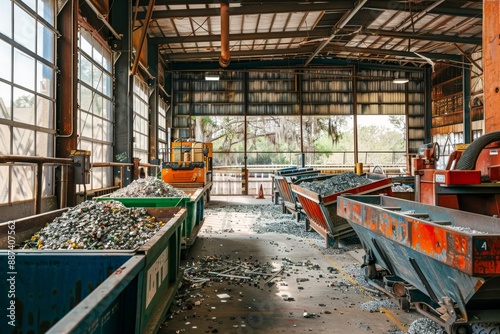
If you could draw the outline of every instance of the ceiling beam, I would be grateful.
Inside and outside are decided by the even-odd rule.
[[[352,28],[345,28],[341,31],[352,32],[356,31],[358,35],[372,35],[386,37],[419,40],[434,41],[450,43],[456,43],[476,45],[482,45],[482,37],[464,37],[448,35],[436,34],[427,34],[417,33],[398,31],[390,31],[378,29],[362,29],[360,30]]]
[[[448,43],[455,43],[477,45],[482,45],[482,37],[465,37],[437,34],[427,34],[396,31],[391,31],[376,29],[357,29],[344,27],[339,34],[355,32],[359,35],[366,35],[417,40],[434,41]],[[311,39],[326,38],[331,33],[331,29],[324,28],[322,29],[316,29],[308,31],[291,31],[279,32],[257,33],[231,34],[231,40],[235,41],[242,40],[261,40],[288,38],[313,38]],[[158,37],[149,39],[149,43],[156,44],[186,43],[209,42],[220,41],[220,35],[216,34],[217,35],[186,36]]]
[[[238,15],[267,14],[281,13],[300,12],[329,11],[329,12],[336,11],[343,12],[352,8],[352,3],[345,1],[341,1],[347,3],[342,6],[336,3],[303,4],[298,4],[292,7],[288,6],[269,4],[235,7],[230,7],[229,11],[231,16]],[[194,9],[162,10],[155,10],[152,19],[158,19],[187,18],[220,16],[220,8],[196,8]],[[145,18],[145,11],[140,11],[137,15],[137,19],[141,20]]]
[[[336,36],[337,32],[345,26],[362,8],[367,1],[368,0],[360,0],[357,4],[355,8],[345,14],[340,20],[340,21],[335,24],[334,29],[330,36],[319,45],[309,57],[306,61],[305,65],[308,65],[323,48],[328,45],[332,39]]]
[[[353,1],[339,1],[324,3],[306,3],[303,1],[276,1],[268,2],[263,4],[262,1],[244,1],[242,6],[230,7],[230,15],[242,15],[291,12],[300,11],[338,11],[342,12],[353,9]],[[220,16],[220,10],[219,6],[216,8],[192,9],[172,10],[154,10],[153,19],[170,18],[199,17]],[[428,12],[433,14],[475,18],[482,18],[482,9],[470,8],[458,8],[449,6],[440,5]],[[386,10],[409,11],[405,2],[391,1],[372,0],[365,3],[364,10]],[[158,0],[155,5],[180,5],[201,4],[206,5],[211,3],[219,5],[220,1],[215,1],[211,2],[203,1]],[[425,10],[424,6],[415,3],[412,8],[412,12],[417,12]],[[137,15],[137,19],[144,19],[146,14],[145,10],[142,9]],[[147,6],[149,1],[143,0],[139,4],[144,7]],[[229,1],[231,3],[240,4],[243,2]]]
[[[412,52],[371,48],[349,47],[334,45],[328,45],[323,48],[324,53],[336,53],[343,52],[367,54],[380,55],[389,55],[409,59],[422,60],[419,56]],[[309,55],[315,50],[315,47],[309,46],[291,49],[256,50],[236,51],[230,51],[235,59],[239,57],[270,57],[274,56],[279,57],[285,57]],[[207,52],[183,53],[162,53],[162,56],[169,61],[188,61],[211,60],[217,62],[220,53],[216,51],[211,51]],[[462,56],[458,55],[423,52],[418,53],[428,58],[437,60],[462,61]]]
[[[289,38],[304,38],[308,37],[313,38],[319,38],[326,37],[331,31],[331,29],[324,28],[326,29],[318,29],[306,31],[291,31],[279,32],[255,33],[231,34],[231,40],[235,41],[238,40],[274,39]],[[220,41],[220,35],[187,36],[165,37],[149,38],[149,42],[155,44],[187,43],[205,42]]]

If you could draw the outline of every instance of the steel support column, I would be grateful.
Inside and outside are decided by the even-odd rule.
[[[463,88],[462,86],[463,92],[463,127],[464,143],[471,143],[471,115],[470,111],[471,93],[471,71],[469,66],[463,66]]]
[[[119,42],[115,51],[121,52],[115,64],[115,83],[114,87],[115,105],[114,162],[131,163],[133,152],[133,124],[132,120],[133,110],[133,77],[130,76],[132,52],[132,29],[131,25],[132,19],[132,7],[131,0],[126,0],[119,6],[113,6],[109,16],[113,27],[122,35],[121,44]],[[125,176],[120,175],[120,170],[116,167],[114,171],[115,180],[124,180],[120,186],[127,186],[132,180],[131,171],[128,166],[124,171]]]
[[[148,83],[150,88],[152,92],[149,98],[150,113],[149,136],[149,161],[159,158],[157,153],[158,141],[158,106],[159,94],[158,67],[158,63],[159,59],[158,54],[158,45],[149,43],[148,48],[148,65],[150,73],[154,76],[154,79],[149,79]]]
[[[425,131],[424,144],[432,141],[431,135],[432,121],[432,108],[431,83],[431,79],[432,75],[430,66],[426,66],[424,70],[424,100],[425,98],[424,107]]]
[[[249,75],[247,71],[244,74],[244,178],[245,190],[243,191],[243,195],[248,195],[248,169],[247,165],[248,155],[247,148],[248,150],[247,143],[247,116],[249,105],[248,107],[249,101],[249,85],[248,81]]]
[[[489,1],[483,1],[483,23],[482,27],[483,51],[483,67],[484,107],[485,133],[487,133],[500,130],[500,114],[497,107],[500,105],[500,62],[498,58],[500,54],[500,45],[499,41],[500,31],[500,0],[491,0]]]
[[[306,163],[305,161],[304,144],[303,121],[303,103],[304,105],[303,98],[303,88],[302,90],[303,84],[302,85],[303,79],[303,75],[301,74],[296,73],[295,75],[296,81],[295,80],[296,85],[295,90],[298,91],[299,106],[300,122],[300,167],[305,167]]]
[[[69,158],[72,150],[77,149],[77,120],[78,116],[77,103],[77,43],[79,1],[75,0],[63,7],[57,18],[58,28],[60,35],[58,42],[58,68],[60,69],[57,80],[57,124],[56,147],[56,157],[65,158]],[[66,182],[55,182],[60,185],[56,192],[58,194],[67,194],[67,205],[72,206],[76,205],[76,192],[74,174],[73,168],[68,168],[68,172]],[[62,171],[58,169],[56,178],[63,179]],[[63,190],[61,187],[67,187]]]
[[[354,164],[355,166],[358,162],[358,138],[357,115],[357,68],[353,66],[352,73],[352,90],[353,98],[352,102],[353,112],[353,133],[354,149]]]

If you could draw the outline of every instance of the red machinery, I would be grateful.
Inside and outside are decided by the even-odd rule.
[[[419,155],[413,162],[415,174],[415,201],[450,208],[493,216],[500,216],[500,183],[495,183],[500,181],[500,131],[487,134],[477,139],[463,150],[459,149],[452,154],[445,170],[435,170],[439,155],[439,147],[436,143],[423,145],[420,150]]]

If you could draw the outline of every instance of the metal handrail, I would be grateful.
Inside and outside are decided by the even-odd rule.
[[[35,174],[36,176],[34,206],[34,213],[37,214],[41,213],[42,187],[42,171],[43,165],[48,165],[48,164],[61,166],[61,183],[59,200],[59,204],[61,208],[66,206],[67,200],[66,193],[67,195],[68,166],[73,164],[73,159],[69,158],[56,158],[32,156],[2,155],[0,158],[0,164],[32,164],[37,166]]]

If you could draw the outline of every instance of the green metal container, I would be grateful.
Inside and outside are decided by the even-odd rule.
[[[147,208],[148,212],[154,215],[158,219],[170,218],[170,220],[146,243],[138,249],[137,254],[145,254],[145,263],[143,283],[139,285],[140,304],[138,306],[140,318],[140,333],[154,333],[158,331],[159,326],[163,320],[170,305],[173,300],[181,282],[183,274],[180,269],[180,264],[182,232],[182,228],[186,219],[187,211],[185,208]]]
[[[187,210],[187,216],[182,228],[182,232],[181,249],[188,249],[194,242],[204,221],[204,196],[206,189],[202,188],[190,189],[182,188],[183,191],[190,195],[190,197],[113,197],[101,196],[94,199],[99,201],[108,200],[114,200],[120,202],[127,207],[167,208],[180,207],[185,207]]]
[[[10,257],[15,256],[15,273],[8,274],[15,277],[15,303],[16,333],[88,333],[152,333],[157,331],[179,287],[182,277],[180,262],[182,228],[187,216],[187,209],[182,207],[173,208],[146,208],[149,214],[165,222],[164,226],[141,247],[129,250],[12,250],[8,248],[7,232],[0,235],[0,245],[4,245],[0,253],[1,262],[7,263]],[[8,231],[10,225],[15,224],[16,238],[18,242],[29,237],[54,218],[61,215],[65,210],[58,210],[56,213],[52,212],[0,224],[0,231]],[[0,332],[8,333],[13,330],[5,321],[0,327]],[[9,308],[10,299],[4,298],[0,303],[1,307]],[[3,293],[8,296],[8,286],[4,284]],[[6,282],[7,274],[6,270],[1,278]]]

